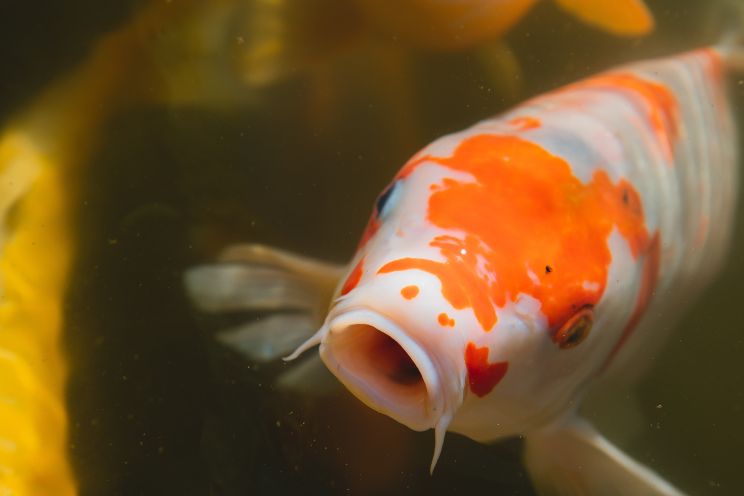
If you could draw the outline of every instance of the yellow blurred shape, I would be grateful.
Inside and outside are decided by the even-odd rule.
[[[73,237],[75,222],[71,211],[77,195],[77,179],[106,119],[113,113],[128,105],[161,96],[160,88],[154,81],[149,43],[167,22],[174,22],[168,3],[154,2],[124,26],[102,37],[83,64],[44,92],[0,133],[0,496],[70,496],[78,493],[67,456],[67,417],[64,404],[64,392],[67,370],[60,343],[63,326],[63,306],[74,248]]]
[[[436,0],[356,0],[370,18],[382,28],[404,39],[428,48],[443,50],[456,50],[470,47],[502,37],[513,26],[536,4],[538,0],[460,0],[456,1]],[[654,27],[653,17],[642,0],[555,0],[561,7],[584,22],[617,35],[636,36],[649,33]]]
[[[560,6],[588,24],[598,27],[614,34],[626,36],[637,36],[647,34],[654,29],[654,19],[644,2],[640,0],[555,0]]]
[[[465,48],[500,37],[534,6],[537,0],[465,0],[457,1],[411,0],[388,1],[384,0],[357,0],[371,19],[375,20],[386,29],[407,40],[426,47],[443,50],[453,50]]]
[[[0,303],[0,495],[75,495],[73,479],[66,458],[66,417],[62,403],[66,370],[59,348],[62,316],[61,302],[70,260],[70,248],[67,206],[58,171],[47,162],[22,132],[8,131],[0,141],[0,217],[3,223],[0,229],[0,289],[2,296]]]

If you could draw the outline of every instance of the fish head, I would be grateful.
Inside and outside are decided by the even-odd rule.
[[[320,343],[320,355],[332,373],[365,404],[415,430],[436,429],[437,454],[447,429],[484,441],[527,432],[564,413],[577,403],[583,387],[603,368],[630,322],[643,281],[644,262],[639,250],[650,244],[641,213],[631,203],[640,199],[627,185],[599,173],[580,180],[567,163],[535,145],[514,136],[481,136],[453,138],[459,145],[439,154],[444,146],[436,143],[409,162],[380,196],[347,277],[342,281],[322,329],[308,344]]]

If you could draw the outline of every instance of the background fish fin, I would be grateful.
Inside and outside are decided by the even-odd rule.
[[[624,36],[641,36],[649,33],[654,29],[655,23],[652,14],[642,0],[556,0],[558,5],[584,22],[614,34]]]
[[[276,381],[276,385],[279,390],[296,393],[317,395],[334,394],[345,389],[338,380],[328,369],[322,361],[319,354],[316,353],[293,366],[289,367],[287,371],[280,375]]]
[[[567,422],[532,433],[527,437],[525,445],[525,464],[539,493],[547,495],[594,495],[598,494],[623,496],[646,495],[679,496],[683,494],[652,471],[630,458],[598,433],[588,422],[574,418]]]

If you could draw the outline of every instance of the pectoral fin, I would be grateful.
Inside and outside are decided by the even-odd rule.
[[[320,291],[330,299],[331,295],[343,274],[345,270],[345,265],[334,264],[314,259],[283,250],[258,244],[242,244],[227,247],[220,255],[220,260],[224,262],[235,262],[243,264],[258,266],[266,266],[284,270],[288,273],[300,278]]]
[[[316,331],[316,320],[308,313],[275,313],[217,333],[216,337],[219,342],[239,352],[253,362],[268,362],[290,354]]]
[[[276,360],[290,353],[315,333],[320,326],[334,289],[343,272],[343,267],[321,262],[280,250],[258,245],[236,245],[223,252],[216,263],[193,267],[184,274],[184,282],[186,291],[196,309],[207,319],[216,322],[214,336],[217,341],[241,354],[251,362],[261,363]]]
[[[586,23],[597,27],[617,35],[628,36],[640,36],[650,33],[654,28],[654,19],[651,13],[642,0],[556,0],[557,4]]]
[[[190,269],[185,273],[184,282],[189,296],[194,304],[200,311],[208,313],[285,311],[296,310],[311,312],[320,305],[322,297],[309,285],[292,273],[280,268],[230,262],[197,266]]]
[[[602,495],[633,496],[639,495],[652,496],[682,496],[681,492],[652,471],[630,458],[598,433],[588,422],[572,418],[570,421],[535,432],[527,437],[525,451],[525,464],[539,493],[546,495]]]

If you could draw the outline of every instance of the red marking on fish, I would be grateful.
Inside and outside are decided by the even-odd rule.
[[[661,251],[660,240],[660,236],[657,230],[652,237],[646,251],[642,271],[642,276],[634,310],[618,340],[608,356],[601,370],[605,370],[633,333],[649,305],[653,297],[659,274]]]
[[[476,182],[463,182],[449,179],[441,189],[430,194],[427,219],[437,227],[465,232],[464,237],[438,236],[429,243],[439,249],[444,261],[415,258],[403,258],[391,261],[379,269],[378,273],[417,269],[428,272],[439,279],[443,296],[456,309],[471,308],[484,331],[490,331],[497,321],[496,309],[524,293],[538,299],[553,331],[581,307],[597,304],[603,293],[612,256],[607,242],[612,228],[616,228],[629,244],[634,258],[647,248],[648,237],[639,195],[629,182],[621,180],[614,185],[605,171],[597,170],[589,183],[585,184],[575,177],[566,161],[551,154],[538,145],[514,136],[477,135],[463,141],[450,158],[421,158],[473,176]],[[548,264],[561,267],[560,271],[547,274],[542,270]]]
[[[363,267],[364,263],[364,258],[362,258],[357,264],[351,272],[348,277],[343,286],[340,294],[345,295],[353,290],[357,286],[360,281],[364,271]]]
[[[479,348],[473,343],[469,342],[465,351],[465,359],[470,389],[476,396],[482,397],[490,393],[493,389],[504,377],[508,369],[508,361],[488,363],[489,348],[484,346]]]
[[[381,222],[377,217],[377,213],[373,213],[372,217],[369,219],[368,223],[363,232],[358,245],[357,250],[363,248],[367,243],[377,232],[381,226]]]
[[[395,177],[395,179],[404,179],[408,177],[417,167],[428,160],[431,156],[419,153],[412,158],[403,166]]]

